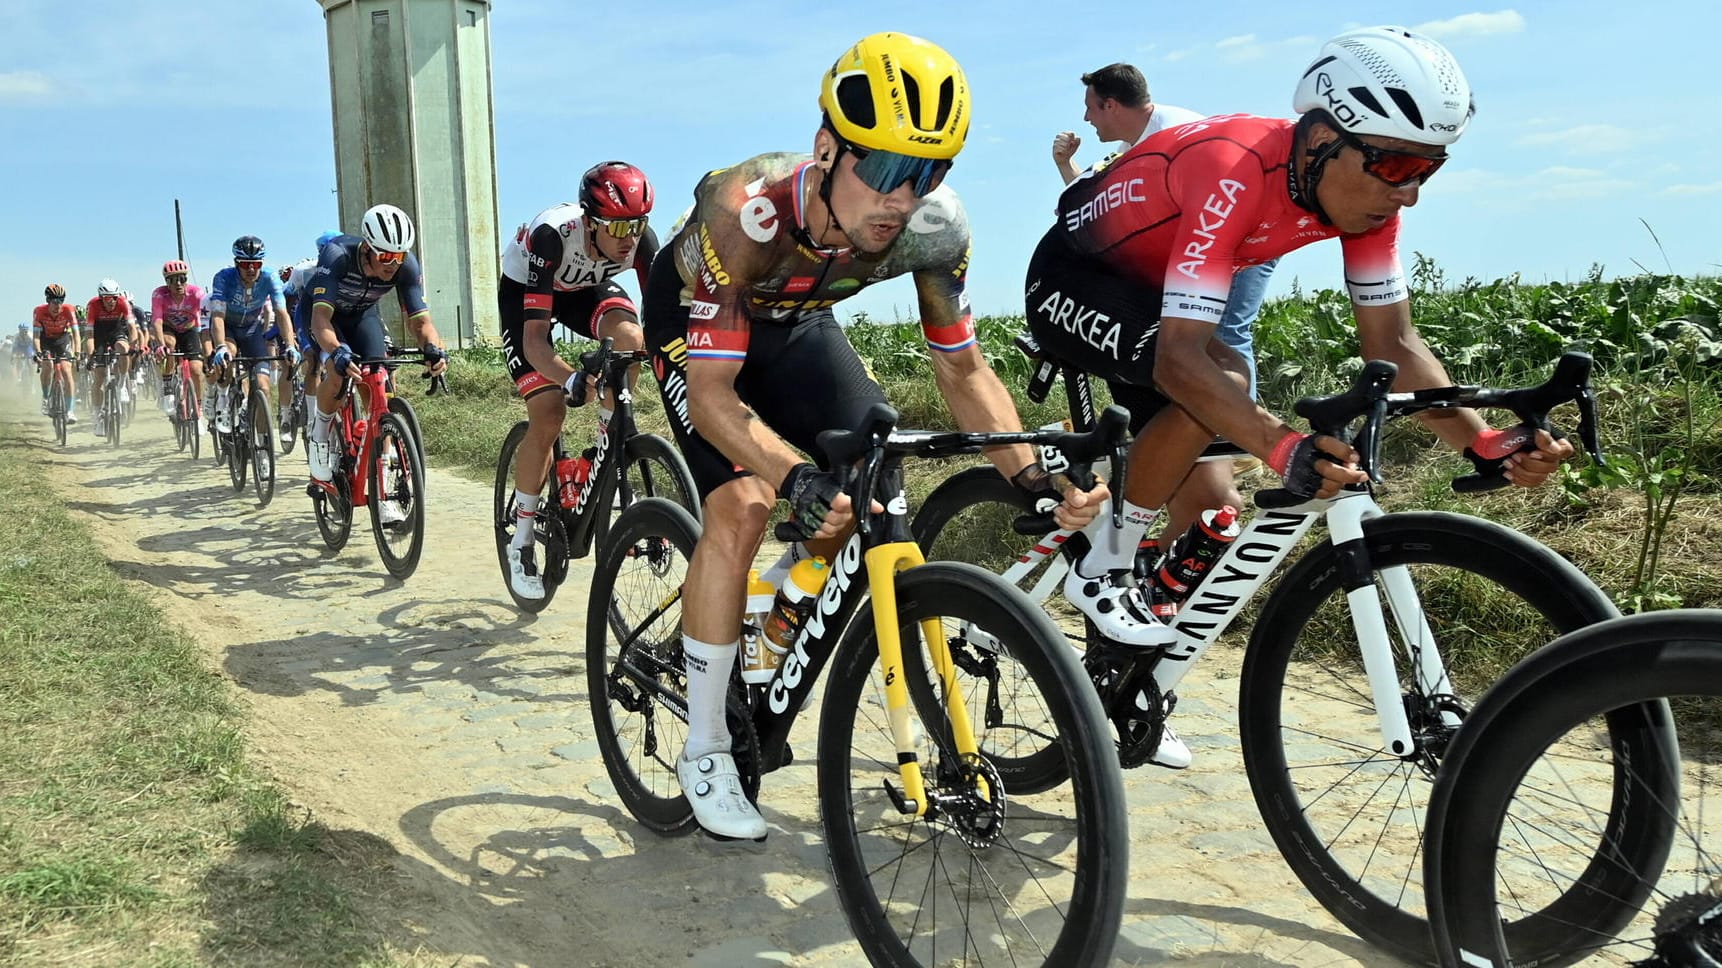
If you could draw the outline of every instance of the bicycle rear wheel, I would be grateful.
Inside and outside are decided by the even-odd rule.
[[[1287,864],[1322,905],[1359,936],[1407,961],[1428,962],[1432,952],[1420,875],[1428,799],[1449,743],[1478,696],[1514,662],[1560,634],[1617,615],[1607,597],[1569,563],[1538,543],[1491,522],[1452,513],[1390,514],[1365,523],[1365,549],[1388,620],[1388,632],[1416,748],[1405,757],[1387,750],[1359,655],[1345,588],[1347,569],[1330,541],[1317,546],[1281,577],[1255,623],[1240,680],[1240,738],[1245,767],[1262,817]],[[1416,601],[1394,602],[1382,580],[1400,568],[1416,589]],[[1438,660],[1453,681],[1453,694],[1436,694],[1425,683]],[[1418,615],[1426,621],[1434,641],[1423,640]]]
[[[1722,867],[1711,817],[1720,776],[1718,725],[1722,723],[1722,610],[1688,610],[1637,615],[1604,623],[1564,636],[1518,665],[1482,698],[1452,748],[1432,798],[1426,881],[1438,953],[1451,965],[1463,950],[1470,965],[1598,963],[1702,964],[1722,951],[1722,926],[1706,916],[1722,902]],[[1635,809],[1622,810],[1609,791],[1624,786]],[[1613,746],[1613,773],[1600,750]],[[1637,747],[1653,754],[1636,760],[1626,755]]]
[[[272,500],[276,482],[274,454],[273,417],[267,393],[253,392],[249,399],[249,433],[247,443],[250,459],[254,488],[260,507],[266,507]]]
[[[608,540],[599,546],[588,604],[586,655],[589,707],[605,768],[627,810],[642,824],[660,834],[683,835],[698,827],[677,779],[674,765],[686,741],[686,679],[680,620],[680,592],[700,529],[685,509],[665,499],[647,499],[620,514]]]
[[[851,624],[834,658],[819,725],[818,792],[836,893],[868,958],[875,965],[1036,964],[1063,966],[1107,964],[1113,950],[1124,906],[1129,845],[1122,782],[1105,717],[1083,670],[1046,615],[992,574],[962,563],[934,563],[904,571],[896,579],[902,639],[925,651],[923,623],[938,623],[949,637],[957,628],[983,627],[1023,670],[1049,716],[1072,782],[1052,793],[1011,795],[986,755],[965,758],[954,750],[948,721],[923,722],[916,751],[933,808],[923,818],[901,812],[880,782],[896,782],[900,761],[887,718],[875,628],[864,616]]]
[[[616,481],[617,492],[611,506],[596,509],[599,515],[594,536],[594,544],[602,544],[612,518],[617,512],[644,498],[657,497],[669,499],[686,510],[697,523],[701,518],[701,510],[696,487],[683,457],[670,441],[654,434],[638,433],[627,440],[624,460],[621,465],[623,472]]]
[[[422,554],[425,525],[425,478],[419,448],[411,428],[396,413],[381,414],[373,461],[369,470],[370,513],[373,533],[378,551],[389,574],[403,581],[414,572]]]

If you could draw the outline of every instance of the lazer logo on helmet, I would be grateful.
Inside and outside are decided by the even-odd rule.
[[[942,144],[943,138],[915,134],[909,136],[906,140],[915,143],[934,145]]]

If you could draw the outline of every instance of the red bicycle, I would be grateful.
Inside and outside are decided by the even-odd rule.
[[[180,451],[189,451],[189,457],[195,461],[199,458],[202,422],[202,404],[195,390],[193,360],[202,360],[200,355],[172,352],[163,355],[177,360],[172,385],[173,410],[167,415],[174,427],[176,441]]]
[[[409,402],[393,394],[393,370],[400,365],[423,361],[418,351],[398,351],[393,357],[355,359],[363,374],[359,381],[343,376],[339,409],[330,433],[336,466],[330,482],[312,480],[306,491],[313,504],[320,533],[331,552],[342,549],[350,536],[354,507],[368,506],[377,549],[390,576],[403,580],[412,574],[419,561],[423,545],[425,478],[420,424]],[[441,383],[433,381],[432,393]]]

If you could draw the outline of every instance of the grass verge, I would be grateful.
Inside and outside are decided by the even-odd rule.
[[[0,525],[0,724],[0,963],[8,965],[387,965],[416,963],[393,944],[401,907],[392,847],[370,835],[328,830],[294,806],[246,761],[239,716],[225,683],[212,674],[197,646],[167,624],[152,603],[113,574],[88,532],[64,510],[65,497],[31,460],[32,440],[15,425],[0,425],[0,488],[10,508]]]

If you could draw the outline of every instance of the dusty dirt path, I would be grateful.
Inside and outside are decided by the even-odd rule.
[[[764,805],[774,831],[765,850],[727,848],[698,837],[664,840],[643,830],[618,806],[597,753],[584,700],[582,573],[543,616],[519,616],[503,592],[486,519],[489,488],[433,470],[426,556],[405,585],[385,577],[361,513],[347,549],[335,556],[324,551],[305,497],[303,456],[282,459],[282,484],[267,510],[228,489],[225,471],[174,453],[163,417],[141,413],[117,453],[80,424],[65,451],[48,447],[45,420],[9,415],[33,424],[45,472],[64,483],[68,503],[94,530],[117,572],[151,589],[161,606],[200,643],[249,709],[249,737],[263,766],[327,826],[374,833],[399,850],[399,871],[428,898],[423,909],[406,913],[426,946],[472,966],[861,964],[828,884],[810,763],[798,763],[766,779]],[[1127,773],[1132,832],[1131,895],[1117,952],[1119,964],[1300,966],[1392,964],[1344,930],[1298,887],[1262,828],[1242,772],[1234,719],[1238,655],[1222,646],[1188,682],[1176,722],[1197,755],[1196,767],[1181,776],[1150,768]]]

